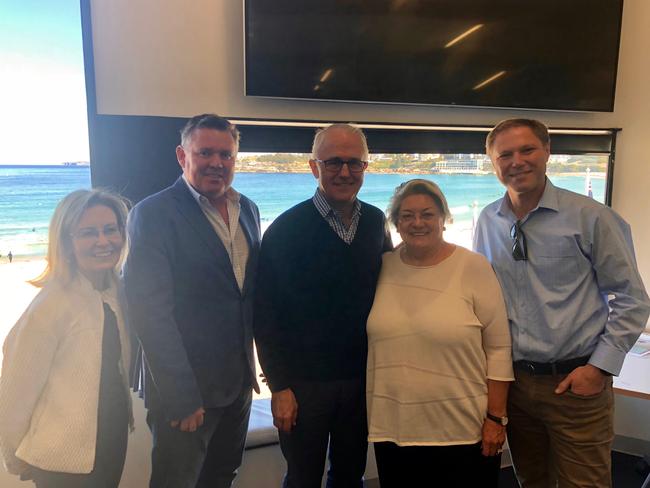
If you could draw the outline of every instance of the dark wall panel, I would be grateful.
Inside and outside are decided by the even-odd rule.
[[[186,119],[176,118],[133,116],[112,116],[100,115],[95,118],[94,128],[91,139],[91,173],[93,186],[111,188],[135,202],[170,185],[182,172],[176,160],[175,149],[179,141],[179,132]]]

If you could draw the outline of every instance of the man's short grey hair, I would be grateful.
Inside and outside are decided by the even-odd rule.
[[[550,138],[547,126],[540,121],[534,119],[516,118],[501,120],[488,134],[486,138],[486,153],[489,154],[494,144],[496,137],[501,133],[512,128],[523,127],[528,127],[544,146],[548,146],[550,143]]]
[[[358,127],[349,123],[335,123],[316,131],[312,147],[312,159],[319,159],[317,155],[329,131],[334,130],[340,130],[356,135],[360,138],[363,148],[362,160],[367,161],[369,153],[366,137],[362,130]]]
[[[237,148],[239,148],[240,134],[236,126],[226,119],[215,114],[207,114],[197,115],[189,119],[181,131],[181,146],[186,147],[195,131],[199,129],[211,129],[229,133],[233,138]]]

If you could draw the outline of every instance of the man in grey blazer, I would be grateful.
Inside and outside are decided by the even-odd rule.
[[[252,334],[252,296],[260,239],[259,211],[253,202],[231,188],[240,132],[228,121],[210,113],[191,118],[182,131],[176,154],[183,173],[173,185],[141,201],[131,212],[127,227],[130,249],[124,268],[124,278],[130,322],[140,341],[143,358],[139,386],[144,393],[147,418],[153,437],[151,488],[230,487],[241,462],[251,405],[251,388],[259,389],[256,382]]]

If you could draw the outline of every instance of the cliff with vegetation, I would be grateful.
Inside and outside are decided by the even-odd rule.
[[[411,173],[418,174],[459,173],[473,173],[482,174],[493,173],[492,165],[486,157],[473,155],[413,154],[380,154],[371,156],[367,172],[376,173]],[[309,172],[309,154],[287,153],[267,154],[241,154],[238,159],[238,171],[243,172],[278,173],[302,173]],[[566,173],[583,173],[589,170],[594,174],[606,172],[608,160],[607,156],[597,155],[553,156],[547,165],[549,174]],[[463,169],[457,167],[459,162],[467,163]]]

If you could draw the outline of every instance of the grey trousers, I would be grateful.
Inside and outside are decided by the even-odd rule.
[[[250,387],[244,389],[240,395],[232,404],[225,407],[206,409],[203,425],[194,432],[182,432],[177,428],[172,428],[165,416],[153,409],[148,411],[147,422],[153,434],[152,469],[150,488],[226,488],[230,487],[242,460],[250,413],[252,393]]]

